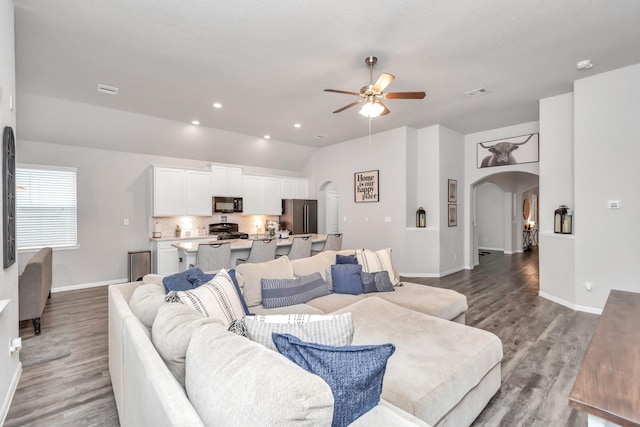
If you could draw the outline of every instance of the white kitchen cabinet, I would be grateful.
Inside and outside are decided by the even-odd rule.
[[[214,196],[233,196],[237,197],[242,196],[243,186],[242,172],[241,168],[235,167],[219,166],[213,165],[211,168],[212,194]]]
[[[170,241],[166,242],[155,242],[153,251],[155,260],[154,267],[154,272],[157,274],[174,274],[178,272],[179,268],[179,262],[178,249],[172,246],[171,246],[175,241]]]
[[[184,169],[179,169],[160,167],[153,167],[153,216],[159,217],[166,216],[175,216],[184,215],[185,210],[186,196],[185,188],[186,182],[186,177]]]
[[[244,206],[243,211],[243,215],[281,215],[281,179],[273,177],[266,177],[251,175],[243,175],[243,202]]]
[[[211,181],[211,173],[208,171],[186,170],[186,199],[185,214],[191,216],[210,216],[212,212]]]
[[[183,216],[210,216],[212,212],[211,191],[211,173],[207,170],[188,170],[177,168],[153,166],[153,217]]]
[[[282,178],[282,199],[306,199],[309,197],[308,184],[308,180],[303,178]]]

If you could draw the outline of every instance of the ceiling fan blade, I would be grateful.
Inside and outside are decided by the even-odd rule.
[[[391,74],[387,73],[382,73],[381,75],[375,83],[372,88],[373,92],[378,93],[380,93],[384,91],[384,90],[395,78],[396,77]]]
[[[360,93],[353,92],[349,91],[338,90],[330,89],[326,89],[323,91],[330,92],[344,94],[354,95],[356,96],[360,96]]]
[[[363,102],[364,100],[365,99],[360,99],[337,110],[332,113],[338,113],[343,111],[347,109]]]
[[[377,100],[376,102],[377,102],[383,106],[384,108],[384,109],[380,115],[380,116],[384,116],[390,113],[390,111],[386,106],[381,100]]]
[[[385,93],[382,97],[386,99],[423,99],[427,96],[425,92],[388,92],[390,93]]]

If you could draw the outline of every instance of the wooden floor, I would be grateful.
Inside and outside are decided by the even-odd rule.
[[[472,271],[464,271],[439,279],[410,279],[415,282],[454,289],[466,295],[469,301],[466,324],[494,332],[503,341],[502,387],[475,422],[473,426],[586,426],[586,415],[568,407],[568,397],[583,356],[597,323],[598,316],[575,311],[538,297],[538,255],[534,251],[510,256],[494,253],[480,257],[480,265]],[[107,352],[107,300],[106,287],[54,294],[44,314],[42,333],[66,336],[72,344],[70,357],[24,368],[5,426],[118,426],[117,412],[109,379]],[[30,322],[22,322],[20,332],[23,337],[33,335]]]

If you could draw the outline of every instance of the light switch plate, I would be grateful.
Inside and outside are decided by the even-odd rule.
[[[608,208],[611,209],[619,209],[620,207],[620,202],[618,201],[608,201]]]

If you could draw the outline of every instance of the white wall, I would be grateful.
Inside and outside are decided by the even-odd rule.
[[[540,185],[539,252],[539,295],[571,307],[575,305],[575,246],[574,235],[553,234],[553,211],[560,205],[566,205],[574,209],[574,137],[573,133],[574,123],[574,95],[570,93],[540,100]]]
[[[490,182],[485,182],[478,185],[476,189],[476,218],[478,234],[479,248],[504,251],[504,226],[505,222],[504,211],[504,193],[502,189],[495,184]]]
[[[488,141],[539,132],[539,122],[529,122],[521,124],[465,135],[465,175],[464,200],[472,200],[473,189],[476,184],[495,174],[503,174],[507,172],[520,172],[530,175],[539,175],[539,163],[531,163],[485,168],[478,168],[476,146],[480,142]],[[466,268],[471,269],[477,264],[477,227],[473,226],[473,221],[477,219],[474,204],[470,203],[465,207],[464,222],[468,225],[465,229],[465,245],[464,249],[465,257],[464,262]],[[515,239],[514,248],[521,239],[521,233],[512,233],[512,238]],[[504,191],[518,192],[518,181],[514,181],[515,188],[508,190],[502,185]],[[511,227],[519,227],[517,223]],[[459,223],[461,217],[459,211]]]
[[[640,277],[637,270],[638,254],[640,200],[638,186],[640,179],[640,169],[637,162],[640,157],[640,64],[575,81],[574,101],[575,125],[574,131],[575,193],[574,228],[575,238],[576,306],[603,307],[611,289],[640,292]],[[607,202],[612,200],[620,201],[620,210],[607,209]],[[587,292],[583,285],[587,280],[594,283],[592,292]]]
[[[399,128],[389,131],[372,135],[370,146],[368,137],[352,140],[319,149],[312,159],[313,165],[305,169],[315,171],[315,176],[311,178],[318,186],[330,180],[338,186],[339,192],[340,229],[343,233],[343,248],[366,248],[377,249],[388,247],[392,249],[394,262],[402,272],[404,265],[405,248],[406,196],[406,142],[410,131],[406,128]],[[354,173],[369,170],[379,170],[379,191],[380,201],[372,203],[354,203]],[[385,217],[389,217],[391,221],[385,223]]]
[[[183,167],[208,168],[209,162],[94,149],[39,142],[21,140],[16,143],[20,147],[18,162],[23,163],[73,167],[77,168],[78,214],[78,239],[79,249],[53,251],[53,289],[115,282],[127,279],[127,251],[150,249],[149,233],[149,219],[151,215],[151,176],[150,167],[153,163]],[[242,166],[245,173],[295,176],[300,174],[287,171]],[[20,270],[33,253],[28,251],[19,255]],[[128,218],[131,223],[127,226],[123,225],[123,218]]]
[[[0,300],[9,300],[8,304],[0,314],[0,426],[3,422],[9,409],[10,402],[18,382],[21,370],[18,353],[11,354],[9,349],[12,338],[18,337],[18,266],[15,262],[11,267],[4,269],[0,272]],[[15,63],[14,40],[14,9],[12,0],[0,0],[0,63],[0,131],[3,131],[5,126],[11,126],[17,135],[16,122],[16,110],[11,111],[8,98],[13,97],[15,102]],[[3,245],[0,245],[0,258],[4,258]],[[0,228],[0,242],[4,237],[4,231]],[[0,160],[4,161],[3,156],[0,152]],[[18,150],[21,148],[16,144]]]

